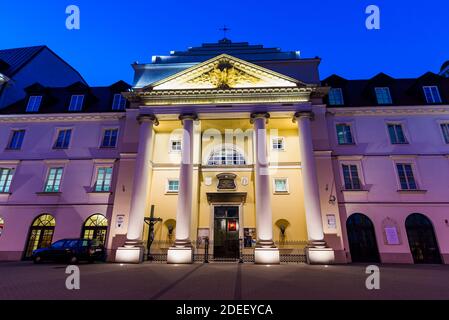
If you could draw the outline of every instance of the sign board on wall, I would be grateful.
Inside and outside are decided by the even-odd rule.
[[[124,224],[125,216],[123,215],[117,215],[116,224],[116,228],[122,228],[123,224]]]
[[[336,216],[334,214],[330,214],[326,216],[327,218],[327,224],[329,229],[333,229],[333,230],[337,229],[337,227]]]

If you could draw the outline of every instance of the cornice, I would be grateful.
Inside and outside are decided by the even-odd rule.
[[[312,93],[317,88],[313,87],[283,87],[281,88],[250,88],[228,89],[211,89],[177,90],[167,90],[139,91],[129,92],[124,94],[127,98],[133,102],[142,102],[147,105],[159,106],[160,105],[194,105],[217,104],[264,103],[295,103],[308,102]]]
[[[386,107],[382,106],[352,107],[346,107],[328,108],[328,112],[332,113],[333,115],[342,116],[367,115],[412,115],[435,114],[449,114],[449,105],[422,105],[418,106],[390,106]]]
[[[127,116],[123,113],[72,113],[70,114],[26,114],[20,115],[16,114],[10,115],[0,115],[0,122],[50,122],[73,121],[102,121],[119,120]]]

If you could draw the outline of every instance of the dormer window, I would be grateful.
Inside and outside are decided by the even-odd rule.
[[[329,105],[344,105],[343,93],[341,88],[331,88],[329,92]]]
[[[72,95],[69,107],[69,111],[81,111],[83,106],[84,99],[84,95]]]
[[[437,104],[442,103],[442,102],[438,87],[436,86],[424,86],[423,88],[426,100],[428,104]]]
[[[38,112],[42,101],[42,96],[30,96],[28,102],[26,110],[26,112]]]
[[[378,104],[381,105],[390,105],[392,104],[392,100],[389,88],[387,87],[376,87],[375,90],[377,101]]]
[[[112,110],[118,111],[123,110],[125,110],[127,100],[121,95],[123,94],[114,94],[114,97],[112,106]]]

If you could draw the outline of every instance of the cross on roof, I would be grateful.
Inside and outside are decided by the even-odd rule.
[[[218,30],[222,31],[224,33],[224,37],[226,40],[226,38],[227,31],[228,33],[231,29],[226,26],[225,24],[223,27]]]

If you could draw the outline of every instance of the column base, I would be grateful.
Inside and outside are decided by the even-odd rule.
[[[126,247],[121,247],[117,249],[115,257],[115,262],[118,263],[129,263],[138,264],[143,262],[144,250],[144,248],[140,246],[131,247],[129,246],[124,246]]]
[[[333,249],[325,247],[324,248],[310,247],[309,247],[305,249],[305,250],[307,261],[308,264],[315,265],[324,265],[333,264],[335,261],[335,254]]]
[[[167,256],[167,263],[170,264],[192,264],[193,262],[193,248],[191,247],[172,247],[168,249]]]
[[[269,265],[280,264],[280,256],[279,249],[277,248],[266,248],[260,247],[262,248],[255,248],[254,255],[255,253],[255,264],[262,264]]]

